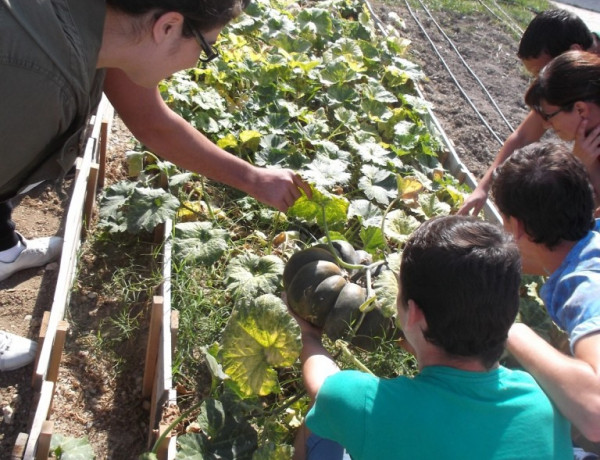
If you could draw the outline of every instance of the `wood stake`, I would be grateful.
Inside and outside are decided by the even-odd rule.
[[[172,434],[170,433],[165,436],[165,437],[161,443],[158,447],[157,452],[157,458],[160,460],[169,460],[168,457],[169,446]],[[168,428],[169,424],[165,423],[159,423],[158,437],[162,436],[166,429]]]
[[[92,218],[93,210],[96,202],[96,198],[98,177],[99,166],[96,162],[90,165],[90,169],[87,186],[83,213],[84,225],[82,229],[84,234],[85,235],[89,229]]]
[[[171,313],[171,353],[174,354],[176,349],[177,337],[179,325],[179,310],[172,310]]]
[[[28,434],[20,432],[18,435],[14,446],[11,455],[11,460],[22,460],[25,450],[28,438]]]
[[[56,330],[56,335],[50,356],[50,362],[48,365],[48,370],[47,379],[52,382],[56,383],[58,376],[58,370],[60,366],[60,361],[62,357],[62,353],[65,346],[65,342],[67,337],[67,331],[69,328],[69,324],[65,321],[59,321]]]
[[[143,383],[142,396],[145,398],[151,396],[152,392],[154,378],[156,371],[157,360],[162,322],[163,298],[162,296],[154,296],[151,314],[145,365]]]
[[[36,460],[47,460],[49,456],[50,452],[51,439],[53,434],[54,422],[49,420],[45,420],[42,424],[42,428],[38,439],[38,443],[35,456]]]
[[[34,363],[34,369],[36,369],[39,360],[40,352],[42,348],[46,335],[48,327],[48,324],[50,316],[50,311],[44,311],[39,333],[38,340],[38,346]],[[35,373],[32,375],[35,376]],[[32,384],[33,386],[33,379]]]

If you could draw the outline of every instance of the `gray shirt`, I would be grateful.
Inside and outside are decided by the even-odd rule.
[[[60,179],[72,166],[80,150],[80,139],[88,117],[101,98],[104,72],[95,69],[101,44],[106,6],[104,0],[0,0],[0,201],[11,198],[28,185],[42,181]]]

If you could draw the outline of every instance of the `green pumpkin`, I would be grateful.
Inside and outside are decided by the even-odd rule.
[[[294,253],[284,268],[283,281],[289,307],[297,315],[323,330],[328,337],[333,340],[344,339],[356,346],[369,350],[374,349],[378,343],[377,337],[391,337],[395,335],[394,319],[385,317],[378,307],[367,313],[355,335],[352,334],[352,327],[362,315],[360,307],[366,300],[366,289],[358,284],[349,281],[350,274],[336,263],[328,245],[319,244],[313,247]],[[354,249],[348,242],[339,240],[331,242],[338,258],[348,263],[355,265],[368,258],[362,253]],[[360,277],[360,271],[354,277]]]

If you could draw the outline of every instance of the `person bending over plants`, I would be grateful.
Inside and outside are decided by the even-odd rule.
[[[595,442],[600,440],[600,234],[592,230],[594,226],[593,212],[594,206],[592,189],[584,166],[569,150],[566,145],[558,143],[535,143],[515,153],[500,166],[495,174],[492,189],[493,197],[503,217],[505,229],[514,236],[521,254],[524,273],[549,277],[539,292],[551,319],[568,334],[571,356],[562,353],[550,345],[524,324],[515,324],[510,330],[506,348],[535,378],[560,410],[585,437]]]
[[[76,0],[0,0],[0,101],[0,130],[2,167],[0,171],[0,281],[23,269],[41,266],[58,257],[63,239],[56,237],[27,240],[17,232],[11,218],[14,198],[42,182],[59,180],[74,165],[86,120],[99,102],[103,91],[136,138],[160,156],[182,167],[234,187],[281,211],[287,210],[301,194],[300,188],[310,195],[310,188],[291,170],[258,168],[222,150],[167,107],[156,88],[159,81],[179,70],[194,66],[198,60],[207,62],[219,56],[214,44],[222,28],[246,7],[250,0]],[[34,347],[30,341],[2,332],[0,336],[0,370],[14,369],[32,361]]]
[[[544,121],[546,127],[552,128],[560,138],[566,141],[574,141],[573,152],[585,165],[595,192],[596,206],[600,205],[600,56],[585,51],[569,51],[558,57],[545,66],[530,86],[525,96],[525,102],[537,112]]]
[[[526,29],[521,38],[517,55],[527,70],[533,75],[537,75],[542,68],[554,58],[569,50],[585,50],[600,55],[600,40],[598,32],[592,33],[581,18],[570,12],[563,9],[553,9],[542,12],[535,16]],[[493,162],[479,182],[476,188],[467,198],[458,213],[465,215],[470,213],[474,215],[478,214],[484,205],[492,182],[492,175],[495,169],[516,150],[527,145],[540,140],[548,126],[544,123],[544,119],[533,109],[512,134],[507,138]]]
[[[503,351],[508,331],[518,312],[521,267],[518,249],[511,237],[496,226],[467,216],[447,216],[430,220],[421,225],[408,240],[402,254],[397,303],[398,322],[414,351],[420,372],[413,378],[403,376],[385,379],[354,370],[340,370],[321,342],[321,331],[299,318],[303,344],[301,359],[304,384],[313,404],[306,418],[307,431],[299,431],[298,452],[295,458],[322,459],[342,458],[342,448],[334,455],[320,452],[321,444],[340,443],[353,459],[468,459],[569,459],[573,457],[569,424],[528,373],[503,367],[498,361]],[[306,433],[306,452],[302,452],[302,441]]]

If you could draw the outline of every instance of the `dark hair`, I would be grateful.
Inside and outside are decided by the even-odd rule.
[[[554,9],[541,12],[531,21],[522,36],[517,54],[520,59],[528,59],[537,58],[543,53],[547,53],[550,57],[555,57],[570,49],[571,45],[578,44],[584,49],[589,49],[592,45],[594,40],[593,35],[581,18],[571,12],[561,9]]]
[[[187,25],[183,32],[185,36],[190,37],[193,32],[186,27],[191,27],[202,32],[208,31],[215,28],[224,26],[239,15],[248,5],[251,0],[105,0],[110,7],[133,16],[140,16],[152,11],[156,11],[156,18],[167,12],[178,12],[184,17]]]
[[[566,52],[555,58],[544,67],[525,93],[525,103],[539,112],[542,99],[549,104],[558,106],[570,112],[575,102],[580,101],[589,101],[600,105],[600,57],[595,54],[583,51],[574,50]]]
[[[454,356],[478,358],[486,368],[492,367],[502,354],[509,329],[518,312],[521,265],[518,249],[510,236],[497,226],[468,216],[446,216],[429,220],[423,224],[412,234],[403,251],[400,275],[401,308],[405,308],[409,299],[413,300],[424,313],[427,323],[427,330],[423,331],[427,340]]]
[[[495,170],[492,188],[492,194],[495,202],[502,214],[519,219],[523,223],[525,231],[532,241],[552,249],[562,241],[577,241],[584,237],[593,226],[594,201],[592,188],[585,167],[570,151],[567,145],[562,143],[544,142],[532,144],[515,152],[501,165]]]

